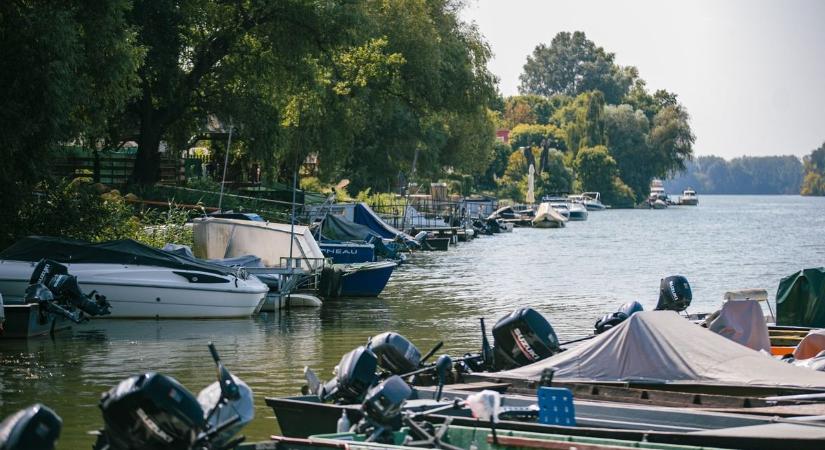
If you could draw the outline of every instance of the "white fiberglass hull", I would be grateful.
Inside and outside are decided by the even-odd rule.
[[[181,270],[162,267],[114,264],[79,263],[67,265],[70,274],[77,276],[80,287],[86,293],[97,291],[111,303],[111,314],[106,318],[213,318],[250,316],[258,311],[268,290],[267,286],[251,275],[248,279],[237,278],[231,275],[220,275],[190,270]],[[7,301],[22,301],[29,278],[34,268],[35,263],[5,260],[0,262],[0,291]],[[203,282],[207,280],[219,281],[223,278],[224,282]]]

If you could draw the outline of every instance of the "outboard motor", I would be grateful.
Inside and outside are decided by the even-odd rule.
[[[108,448],[120,450],[133,449],[188,449],[194,444],[204,422],[204,413],[196,398],[175,379],[161,374],[151,372],[126,379],[103,395],[100,404],[104,421],[103,435],[108,444]]]
[[[376,383],[378,379],[376,372],[378,358],[371,350],[363,346],[359,347],[344,355],[337,366],[336,377],[325,384],[318,395],[323,402],[330,399],[347,403],[360,403],[368,389]]]
[[[10,416],[0,424],[0,450],[54,450],[58,438],[62,427],[62,420],[56,413],[49,408],[41,404],[35,404]]]
[[[669,310],[679,312],[684,311],[691,304],[692,298],[692,291],[687,279],[684,276],[676,275],[667,277],[661,280],[660,284],[658,301],[655,310]]]
[[[30,303],[39,303],[46,309],[53,309],[55,313],[62,315],[76,322],[83,320],[82,314],[76,314],[71,310],[76,308],[82,312],[91,316],[105,315],[110,314],[110,305],[103,296],[93,292],[88,295],[84,294],[80,289],[75,276],[69,275],[67,267],[53,260],[43,259],[36,266],[29,280],[29,286],[26,291],[26,301]],[[51,291],[51,296],[47,295],[46,290]],[[60,307],[54,308],[55,303]]]
[[[365,418],[355,427],[361,432],[367,432],[369,436],[366,441],[371,442],[393,443],[393,435],[392,431],[400,429],[402,424],[402,409],[405,401],[412,396],[412,389],[400,376],[394,375],[370,389],[367,393],[361,407]]]
[[[385,332],[371,338],[367,348],[373,352],[377,358],[377,364],[395,375],[399,375],[417,370],[420,366],[422,361],[420,350],[413,343],[403,336],[394,332]]]
[[[633,314],[637,312],[643,311],[642,305],[636,301],[623,304],[618,311],[606,315],[597,321],[594,327],[594,334],[600,334],[608,330],[613,328],[621,323]]]
[[[492,332],[494,340],[493,362],[494,370],[505,370],[520,367],[546,358],[561,351],[557,337],[550,323],[539,313],[531,308],[520,308],[499,320],[493,328]]]
[[[233,439],[233,435],[254,416],[254,410],[251,390],[240,380],[223,367],[211,342],[210,350],[218,368],[218,381],[202,391],[197,399],[174,378],[153,372],[131,377],[123,381],[103,395],[100,402],[104,425],[93,448],[97,450],[193,450],[197,449],[224,450],[234,449],[244,438]]]

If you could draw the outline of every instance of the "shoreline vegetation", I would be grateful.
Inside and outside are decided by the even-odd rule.
[[[117,193],[134,193],[142,199],[166,204],[211,202],[159,189],[158,180],[183,186],[219,180],[225,171],[229,186],[291,186],[295,173],[305,191],[327,191],[345,178],[357,198],[445,181],[455,194],[480,193],[518,202],[526,200],[529,167],[533,165],[536,198],[551,193],[597,191],[613,207],[632,207],[647,198],[651,177],[664,178],[691,168],[695,138],[688,114],[675,92],[649,90],[635,67],[617,65],[614,55],[578,32],[559,32],[549,44],[538,44],[524,64],[519,95],[504,97],[497,91],[497,79],[486,67],[493,53],[476,26],[460,20],[461,0],[415,0],[407,2],[290,0],[283,2],[105,0],[56,5],[39,2],[12,2],[0,7],[0,25],[7,39],[0,53],[8,68],[0,84],[3,113],[0,123],[0,221],[4,226],[0,246],[33,232],[97,239],[136,236],[136,230],[180,222],[174,206],[155,213]],[[804,159],[803,195],[825,195],[825,145]],[[118,159],[129,169],[111,191],[101,188],[101,161]],[[79,160],[92,161],[83,169],[76,168]]]

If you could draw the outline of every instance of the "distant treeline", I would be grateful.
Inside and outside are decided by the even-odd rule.
[[[718,156],[701,156],[688,163],[685,171],[666,181],[665,186],[668,192],[678,193],[689,187],[696,189],[699,194],[799,194],[803,176],[803,165],[798,157],[790,156],[742,157],[728,161]]]

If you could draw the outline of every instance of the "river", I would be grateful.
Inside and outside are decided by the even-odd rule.
[[[727,289],[766,288],[772,300],[780,279],[801,268],[825,266],[825,199],[793,196],[701,196],[699,207],[673,207],[666,210],[612,210],[591,213],[587,222],[573,222],[563,229],[521,229],[460,244],[446,252],[416,253],[393,276],[381,298],[330,302],[319,309],[297,309],[236,320],[94,320],[59,336],[56,340],[0,341],[0,418],[32,403],[41,401],[56,410],[64,422],[59,449],[90,448],[93,438],[85,433],[103,425],[97,405],[101,394],[124,378],[146,371],[158,371],[175,377],[195,393],[214,380],[213,364],[205,344],[214,341],[227,366],[254,389],[257,417],[244,431],[250,439],[260,440],[277,431],[271,411],[264,406],[264,396],[296,394],[303,383],[302,368],[308,364],[327,380],[341,355],[381,331],[395,330],[410,338],[424,352],[441,339],[446,343],[443,351],[454,354],[478,350],[480,339],[478,317],[486,317],[489,325],[517,306],[532,306],[548,318],[562,341],[588,335],[597,319],[627,301],[638,300],[648,309],[655,307],[660,278],[677,273],[688,277],[694,293],[690,312],[711,311],[719,305]]]

